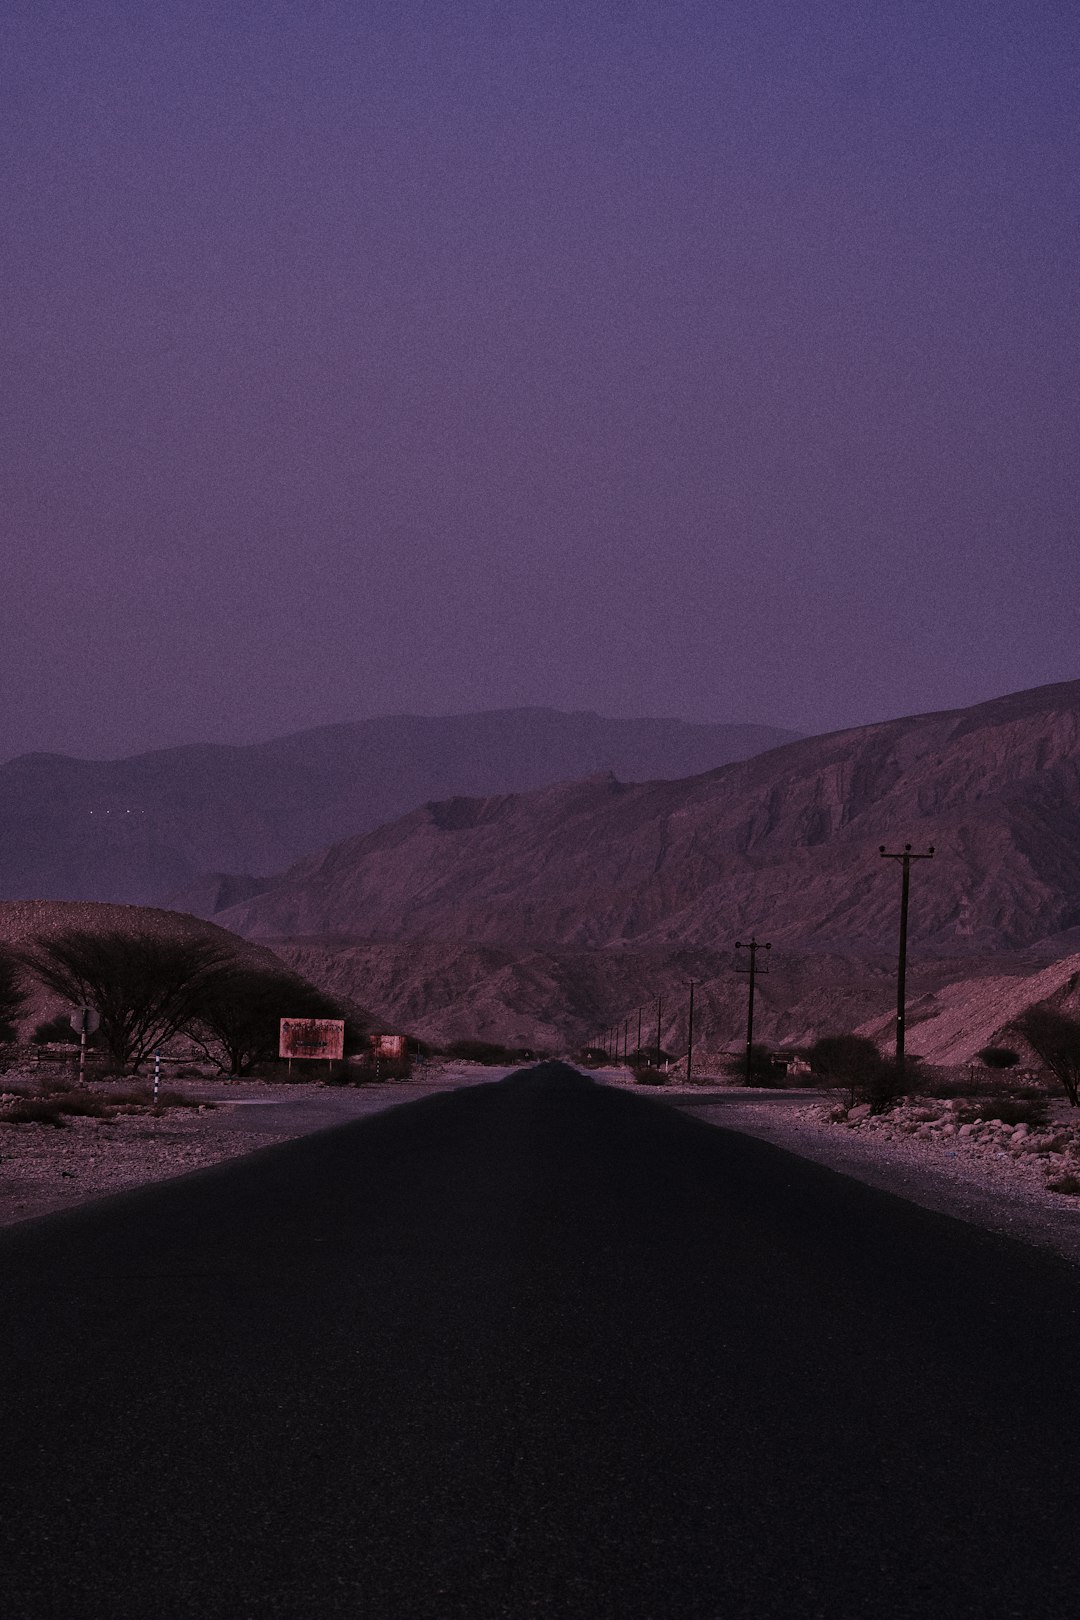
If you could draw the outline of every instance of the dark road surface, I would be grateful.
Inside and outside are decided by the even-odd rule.
[[[8,1620],[97,1620],[352,1616],[414,1620],[860,1617],[1062,1617],[1080,1614],[1076,1496],[1080,1472],[1080,1274],[1057,1260],[896,1199],[773,1148],[548,1065],[499,1083],[437,1097],[179,1180],[0,1234],[6,1329],[0,1395],[2,1606]]]

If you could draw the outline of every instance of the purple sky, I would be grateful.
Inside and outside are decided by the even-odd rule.
[[[38,747],[100,756],[194,740],[242,741],[363,714],[536,704],[829,729],[1079,676],[1078,238],[1080,11],[1073,0],[721,1],[604,4],[291,1],[5,0],[0,30],[4,250],[0,758]]]

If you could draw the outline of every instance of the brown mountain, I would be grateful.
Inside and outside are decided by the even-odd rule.
[[[626,785],[609,773],[528,793],[441,801],[301,862],[258,895],[217,915],[215,920],[249,937],[337,934],[387,940],[428,939],[500,946],[590,949],[724,945],[753,931],[787,949],[874,952],[893,948],[899,889],[897,864],[880,859],[877,846],[936,845],[937,855],[914,873],[911,939],[921,950],[945,955],[1019,948],[1080,925],[1080,681],[1017,694],[967,709],[909,718],[806,740],[685,780]]]
[[[697,725],[665,720],[611,720],[594,714],[522,709],[443,717],[391,716],[311,730],[248,747],[195,746],[155,752],[115,761],[91,761],[46,754],[27,754],[0,767],[0,896],[145,903],[162,901],[205,916],[256,891],[263,880],[307,852],[398,818],[428,800],[456,794],[509,793],[605,769],[626,778],[681,777],[785,743],[795,734],[755,725]]]
[[[332,994],[377,1005],[389,1024],[439,1044],[471,1037],[554,1051],[573,1050],[627,1019],[630,1049],[637,1045],[639,1008],[643,1043],[654,1043],[659,1011],[662,1047],[675,1055],[686,1052],[690,979],[695,980],[695,1047],[701,1069],[716,1072],[723,1053],[741,1049],[745,1032],[747,983],[728,951],[699,947],[550,950],[426,941],[376,942],[332,937],[276,940],[266,942],[291,967]],[[803,1046],[821,1034],[864,1027],[887,1045],[893,1030],[896,961],[893,952],[859,956],[773,950],[770,973],[758,979],[755,1024],[757,1038],[776,1045]],[[1069,977],[1066,963],[1035,976],[1035,963],[1022,952],[995,957],[913,958],[908,985],[912,1049],[935,1061],[966,1062],[1016,1010],[1059,988]]]

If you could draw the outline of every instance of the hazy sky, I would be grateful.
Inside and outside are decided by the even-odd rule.
[[[539,704],[702,719],[757,719],[817,731],[1080,676],[1078,378],[1080,11],[1074,0],[654,0],[647,2],[276,0],[5,0],[0,27],[4,237],[0,758],[32,747],[104,755],[198,739],[241,741],[362,714]]]

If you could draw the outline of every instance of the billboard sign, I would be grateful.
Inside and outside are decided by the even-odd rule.
[[[344,1057],[344,1020],[305,1018],[281,1018],[280,1025],[279,1054],[280,1058],[335,1060]]]

